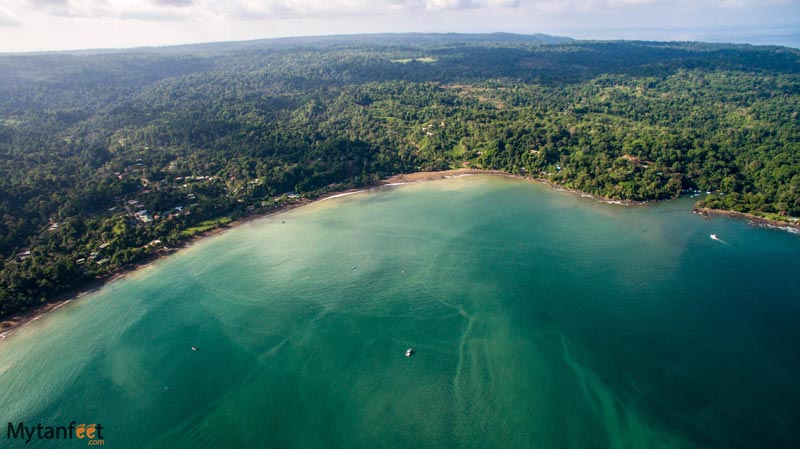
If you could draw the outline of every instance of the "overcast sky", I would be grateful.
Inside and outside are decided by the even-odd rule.
[[[597,39],[693,40],[800,46],[800,0],[372,0],[4,0],[0,0],[0,52],[127,47],[254,39],[272,37],[383,32],[491,32],[542,33]]]

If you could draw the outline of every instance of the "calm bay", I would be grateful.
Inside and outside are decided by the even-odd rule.
[[[63,425],[72,421],[103,424],[106,447],[123,448],[317,448],[334,447],[357,448],[755,448],[800,446],[800,433],[800,238],[786,232],[751,227],[744,221],[721,217],[708,219],[690,213],[690,199],[632,207],[609,205],[526,181],[493,176],[467,177],[376,189],[316,203],[242,225],[116,281],[29,324],[0,343],[0,407],[2,422]],[[83,447],[86,441],[37,441],[36,447]],[[24,441],[3,441],[2,447],[25,447]]]

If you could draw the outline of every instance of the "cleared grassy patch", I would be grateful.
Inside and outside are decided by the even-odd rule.
[[[180,235],[184,237],[190,237],[206,232],[210,230],[229,223],[234,220],[230,217],[226,216],[226,217],[203,221],[195,226],[181,231]]]
[[[391,62],[396,63],[401,63],[405,64],[413,61],[425,63],[433,63],[437,61],[435,58],[429,57],[423,57],[419,58],[399,59],[391,60]]]

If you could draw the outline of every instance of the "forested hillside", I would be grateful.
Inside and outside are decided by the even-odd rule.
[[[800,51],[781,47],[644,42],[584,42],[544,36],[492,35],[382,35],[349,37],[288,39],[96,53],[0,56],[0,316],[20,311],[231,219],[330,191],[370,184],[390,174],[468,166],[543,178],[563,186],[615,199],[636,200],[670,199],[687,189],[704,190],[703,206],[754,213],[788,221],[800,214]]]

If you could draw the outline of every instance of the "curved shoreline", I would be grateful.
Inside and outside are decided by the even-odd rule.
[[[0,321],[0,341],[4,340],[28,323],[38,320],[47,313],[54,311],[72,301],[94,292],[115,281],[149,266],[156,262],[190,247],[202,240],[222,233],[245,223],[268,217],[316,202],[353,194],[386,184],[383,179],[379,184],[358,189],[354,188],[334,192],[312,199],[302,198],[294,202],[277,207],[266,212],[253,214],[238,218],[228,223],[195,235],[173,247],[160,249],[139,261],[122,267],[108,274],[96,277],[81,287],[59,294],[42,305],[25,311],[19,312]]]
[[[236,219],[228,223],[193,236],[173,247],[160,249],[139,261],[122,267],[108,274],[96,277],[81,287],[59,294],[44,304],[29,310],[19,312],[0,321],[0,341],[4,340],[26,324],[37,320],[46,314],[55,310],[74,300],[79,299],[83,296],[97,291],[107,285],[130,274],[145,268],[158,261],[192,246],[202,240],[222,233],[239,225],[280,213],[318,201],[331,198],[326,196],[314,200],[302,199],[295,202],[278,207],[264,213],[250,215]],[[336,193],[337,195],[346,194],[355,188],[345,191]]]
[[[415,172],[408,174],[401,174],[392,176],[381,181],[380,185],[400,185],[418,182],[430,181],[451,178],[459,176],[472,175],[493,175],[530,181],[546,184],[555,190],[574,194],[586,198],[590,198],[596,201],[608,204],[631,206],[644,205],[651,203],[651,201],[617,200],[573,189],[570,189],[543,178],[536,178],[520,175],[513,174],[497,170],[465,169],[438,171]]]
[[[36,320],[76,299],[93,292],[115,281],[193,245],[202,240],[222,233],[241,224],[261,219],[316,202],[350,195],[383,186],[393,186],[432,181],[471,175],[493,175],[542,183],[556,190],[573,194],[607,204],[631,206],[649,204],[649,201],[616,200],[563,187],[548,180],[507,173],[499,170],[487,170],[463,168],[440,171],[425,171],[394,175],[380,180],[377,184],[334,192],[311,199],[305,198],[276,208],[264,213],[250,215],[236,219],[229,223],[196,235],[174,247],[161,249],[136,263],[120,268],[116,271],[92,280],[82,287],[60,294],[41,306],[15,314],[0,321],[0,341],[4,340],[26,324]],[[777,222],[752,215],[738,212],[701,208],[692,208],[693,212],[703,215],[723,215],[735,218],[747,218],[755,225],[782,229],[800,233],[800,225],[793,226],[787,223]]]

